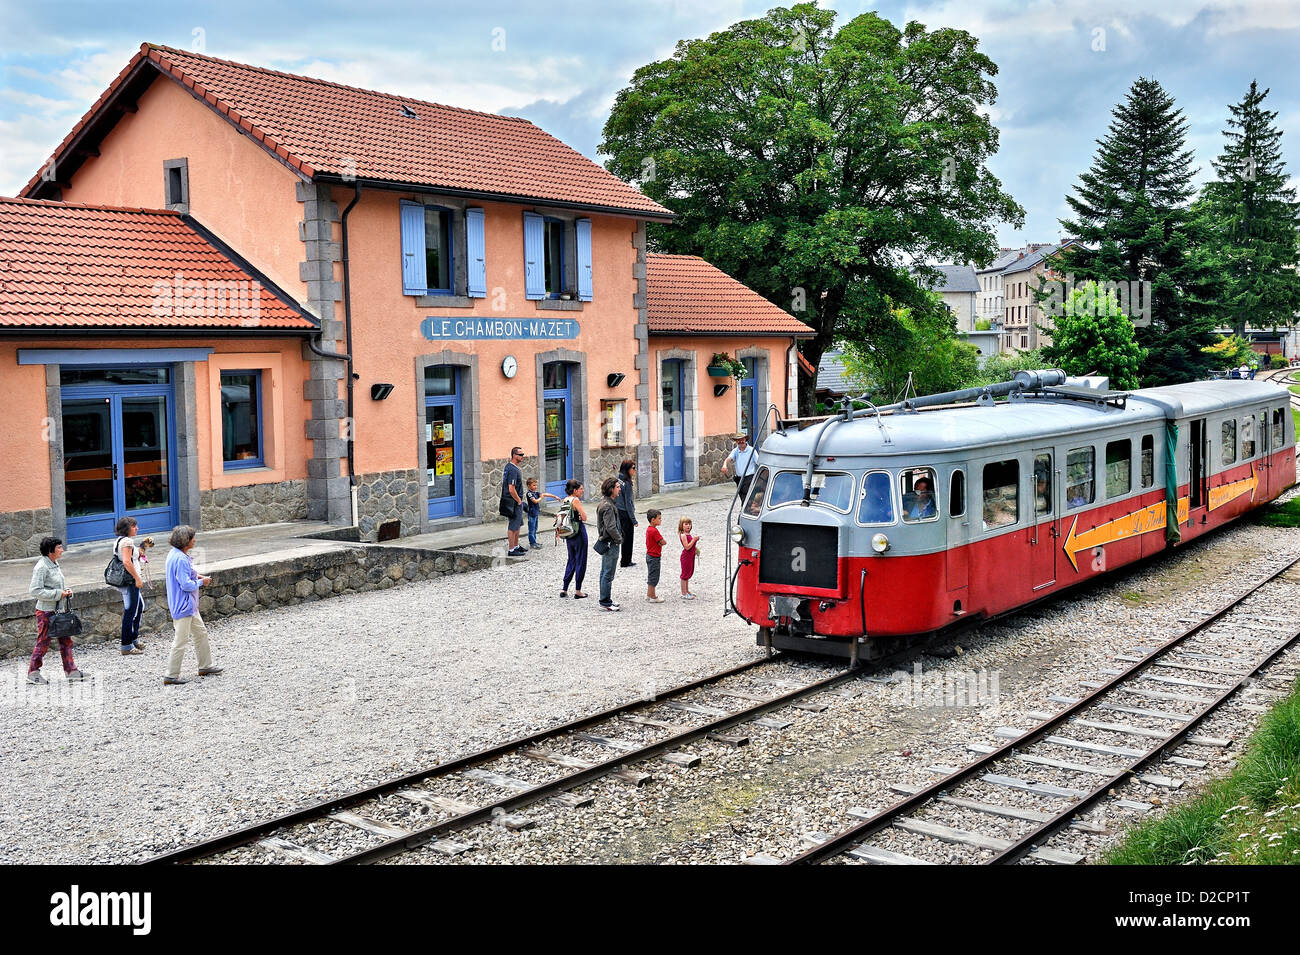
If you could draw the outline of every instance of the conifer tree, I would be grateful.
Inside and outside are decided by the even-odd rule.
[[[1078,282],[1118,283],[1127,312],[1137,321],[1136,339],[1147,355],[1140,368],[1142,385],[1155,385],[1202,378],[1213,361],[1199,350],[1213,341],[1215,274],[1206,221],[1192,206],[1193,153],[1186,146],[1187,121],[1158,81],[1143,76],[1133,83],[1124,101],[1114,108],[1106,137],[1099,140],[1093,163],[1067,198],[1074,218],[1060,220],[1068,235],[1081,241],[1048,258],[1048,266]]]
[[[1300,304],[1300,275],[1297,271],[1297,225],[1300,209],[1294,188],[1289,189],[1280,147],[1281,131],[1273,124],[1278,114],[1261,106],[1269,90],[1259,91],[1254,80],[1241,103],[1229,106],[1231,114],[1224,132],[1225,146],[1214,166],[1217,178],[1206,185],[1203,195],[1225,276],[1220,298],[1220,315],[1239,337],[1247,327],[1272,328],[1294,324]]]

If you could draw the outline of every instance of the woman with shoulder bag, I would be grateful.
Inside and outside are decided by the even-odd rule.
[[[576,479],[570,479],[566,484],[566,496],[565,501],[570,507],[570,518],[576,531],[565,540],[568,555],[560,598],[568,597],[568,589],[571,581],[575,584],[574,599],[583,599],[588,596],[582,589],[587,567],[588,539],[585,525],[587,515],[582,505],[584,486],[582,482]]]
[[[610,476],[601,485],[602,500],[597,509],[598,541],[593,549],[602,556],[599,605],[605,611],[617,611],[621,609],[612,599],[612,583],[616,572],[622,536],[616,501],[620,488],[618,479]]]
[[[129,517],[123,517],[117,522],[115,530],[118,536],[114,549],[114,558],[106,572],[106,579],[125,580],[123,584],[117,585],[108,580],[122,595],[124,607],[121,626],[121,638],[120,651],[122,655],[140,655],[145,647],[138,639],[144,606],[143,589],[144,584],[139,567],[144,558],[143,552],[135,537],[138,530],[137,522]],[[116,570],[119,563],[122,570]]]
[[[34,568],[28,592],[36,599],[37,640],[30,659],[27,682],[33,684],[48,684],[40,670],[51,639],[50,625],[60,600],[70,598],[73,592],[67,587],[63,572],[57,563],[64,551],[63,540],[53,537],[45,537],[40,544],[41,557]],[[66,678],[71,681],[86,680],[88,675],[77,668],[73,654],[73,642],[71,636],[61,636],[57,638]]]

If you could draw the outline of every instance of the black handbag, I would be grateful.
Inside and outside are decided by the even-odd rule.
[[[79,616],[72,611],[71,596],[65,599],[66,609],[61,612],[58,608],[60,603],[56,602],[55,610],[50,619],[48,631],[51,638],[56,639],[75,637],[82,633],[82,622]]]
[[[122,538],[118,538],[111,558],[104,572],[104,579],[107,584],[114,587],[124,587],[133,583],[133,579],[127,570],[119,555],[119,548]]]
[[[593,549],[597,554],[602,556],[610,550],[612,545],[610,541],[601,538],[593,545]]]
[[[504,517],[512,520],[515,515],[518,505],[512,498],[507,495],[503,495],[499,505],[499,514]]]

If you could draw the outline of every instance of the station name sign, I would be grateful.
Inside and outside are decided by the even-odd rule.
[[[580,332],[579,321],[570,319],[520,318],[490,318],[429,316],[421,321],[421,333],[430,341],[454,340],[458,341],[475,340],[560,340],[577,338]]]

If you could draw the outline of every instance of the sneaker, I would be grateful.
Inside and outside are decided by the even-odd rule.
[[[698,598],[692,593],[682,595],[682,600],[694,600]]]
[[[223,668],[216,666],[210,666],[212,667],[201,668],[198,672],[199,676],[203,677],[219,675],[223,672]]]
[[[657,596],[652,598],[647,596],[646,602],[651,603],[661,603],[665,602],[664,598]]]
[[[128,645],[123,647],[120,651],[121,655],[141,655],[143,651],[138,645]]]
[[[146,648],[146,644],[137,639],[133,644],[135,648],[142,651]]]
[[[539,543],[533,543],[529,546],[534,550],[538,550],[542,549],[542,545]]]
[[[178,677],[174,678],[170,677],[164,677],[162,681],[164,685],[178,685],[185,684],[189,682],[188,678]]]
[[[27,675],[27,681],[29,684],[40,685],[48,684],[48,680],[45,679],[38,669],[37,671],[30,671]]]
[[[89,675],[82,671],[76,669],[65,674],[68,681],[84,681],[89,679]]]
[[[613,603],[605,605],[601,605],[601,609],[606,611],[617,612],[621,610],[621,608],[618,604]]]
[[[506,555],[513,557],[525,556],[529,553],[528,550],[521,546],[519,546],[513,549],[508,550]]]

